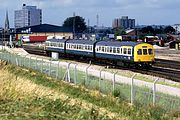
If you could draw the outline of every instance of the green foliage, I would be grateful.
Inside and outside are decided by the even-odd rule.
[[[173,27],[169,26],[167,26],[164,30],[165,33],[175,33],[175,29]]]
[[[97,106],[101,108],[104,108],[110,111],[115,113],[120,116],[125,116],[130,119],[136,119],[140,120],[149,119],[158,120],[169,119],[176,116],[178,119],[178,113],[167,113],[166,110],[165,110],[160,107],[156,107],[148,106],[144,107],[139,105],[140,106],[132,106],[122,100],[123,96],[123,95],[120,91],[116,91],[112,94],[117,97],[119,97],[115,99],[114,97],[110,96],[103,96],[100,94],[92,95],[92,93],[88,91],[83,87],[74,87],[70,85],[60,81],[55,80],[44,75],[40,73],[36,72],[32,70],[29,71],[25,70],[20,69],[22,68],[12,66],[8,66],[8,70],[19,77],[26,77],[33,81],[35,83],[39,85],[43,85],[43,86],[60,92],[68,95],[70,100],[72,98],[77,98],[80,100],[93,104],[93,106]],[[3,114],[6,110],[8,114],[8,117],[18,118],[31,119],[35,118],[34,119],[38,117],[40,119],[69,119],[73,117],[75,119],[111,119],[107,117],[109,116],[104,115],[100,115],[99,110],[94,107],[92,107],[89,111],[81,108],[81,104],[72,107],[67,104],[69,102],[64,102],[60,100],[56,100],[54,101],[47,99],[36,97],[36,98],[28,100],[28,102],[24,101],[18,101],[10,106],[1,113]],[[16,111],[16,114],[11,112],[9,111]],[[0,105],[4,103],[4,101],[1,103],[0,101]],[[9,102],[10,104],[14,102],[10,102]],[[11,101],[11,98],[9,98],[10,100]],[[21,112],[24,111],[26,112]]]
[[[74,27],[75,33],[81,33],[85,31],[87,27],[85,22],[84,18],[83,18],[79,16],[74,16],[76,17],[70,17],[65,20],[63,24],[64,27],[69,27],[73,29]]]

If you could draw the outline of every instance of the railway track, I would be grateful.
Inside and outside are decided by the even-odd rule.
[[[168,79],[178,82],[180,82],[180,62],[170,61],[168,60],[156,59],[156,62],[152,68],[148,70],[141,69],[129,68],[122,67],[118,67],[119,69],[130,70],[134,72],[136,72],[144,74],[151,75],[159,77]],[[24,46],[24,49],[29,53],[43,56],[47,56],[46,51],[43,49],[38,48],[33,46],[34,47],[30,46]],[[95,64],[103,66],[102,64],[96,63]]]

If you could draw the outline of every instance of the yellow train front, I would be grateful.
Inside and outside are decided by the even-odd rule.
[[[151,67],[154,62],[154,55],[155,57],[154,52],[154,50],[153,45],[145,43],[140,43],[142,44],[138,44],[134,46],[134,62],[137,66],[144,67]]]

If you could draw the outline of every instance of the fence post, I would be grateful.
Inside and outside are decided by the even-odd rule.
[[[78,64],[75,64],[74,73],[74,83],[76,86],[77,82],[77,68]]]
[[[49,65],[49,77],[51,74],[51,62],[52,60],[50,58]]]
[[[100,69],[99,82],[99,92],[101,89],[100,90],[101,86],[101,76],[102,78],[101,74],[102,76],[102,71],[105,69],[103,68]]]
[[[34,57],[36,57],[35,62],[35,70],[37,70],[37,56]]]
[[[57,69],[56,72],[57,70],[56,75],[56,79],[60,78],[58,77],[59,75],[59,60],[58,63]]]
[[[88,81],[88,70],[91,65],[91,61],[88,66],[86,68],[86,77],[85,84],[86,86],[86,81]]]
[[[135,73],[131,78],[131,103],[133,106],[134,98],[134,78],[136,75]]]
[[[113,94],[115,90],[115,82],[116,78],[115,78],[117,73],[116,71],[113,75]]]
[[[157,78],[153,83],[153,105],[157,104],[156,103],[156,83],[158,82],[159,78]]]
[[[43,59],[42,57],[41,66],[41,73],[43,73]]]
[[[31,57],[33,56],[30,56],[29,59],[29,68],[31,68],[30,61],[31,63]]]

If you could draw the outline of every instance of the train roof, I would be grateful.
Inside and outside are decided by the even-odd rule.
[[[101,41],[97,42],[96,46],[97,45],[108,46],[118,46],[116,47],[121,46],[133,46],[133,47],[139,44],[142,44],[142,42],[138,42],[128,41],[123,41],[111,40],[107,40],[105,41]]]
[[[48,39],[47,42],[65,42],[67,40],[65,39]]]
[[[72,43],[81,44],[85,44],[92,45],[96,42],[95,41],[89,40],[84,40],[72,39],[73,40],[68,40],[67,43]]]

